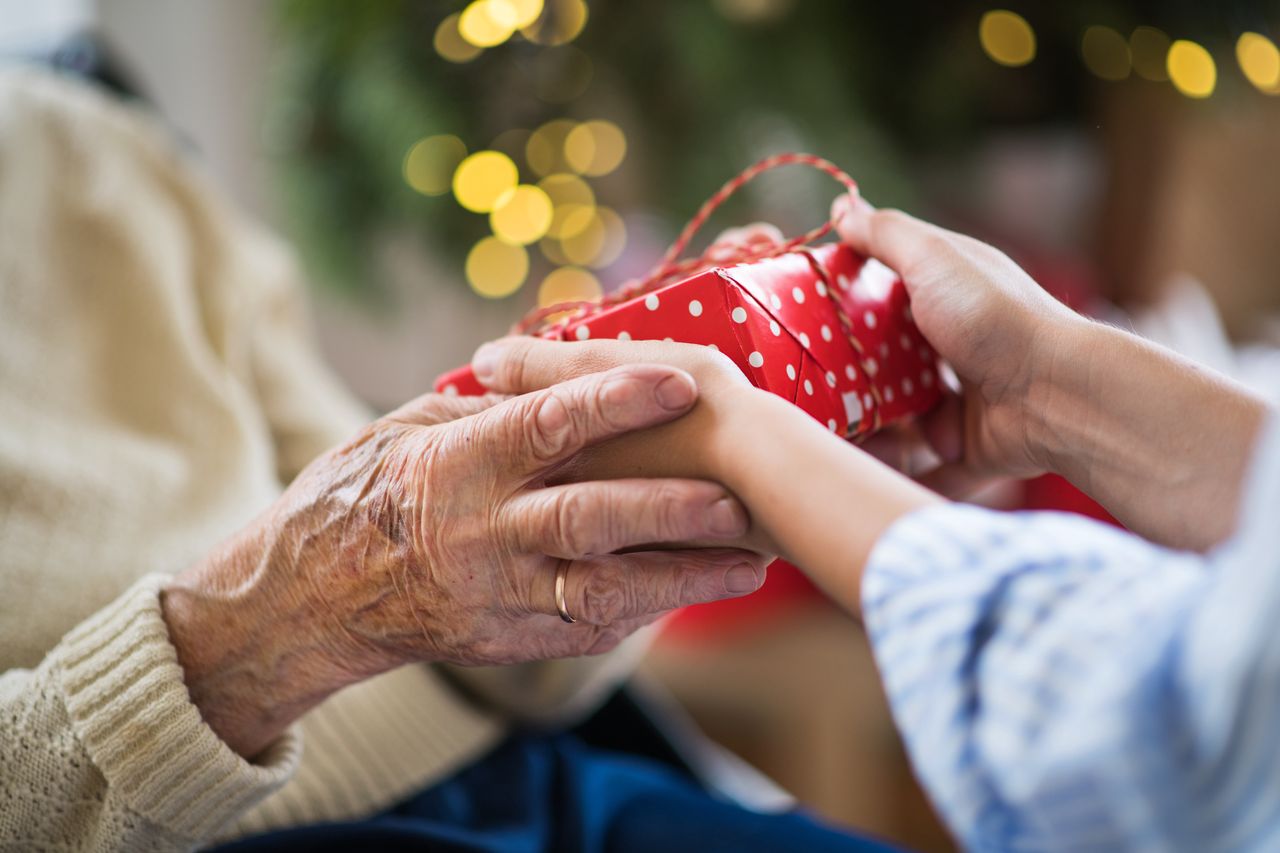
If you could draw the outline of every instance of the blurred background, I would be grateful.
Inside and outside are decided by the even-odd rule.
[[[158,112],[231,196],[295,245],[310,275],[320,344],[335,370],[373,407],[386,410],[430,387],[433,380],[537,304],[597,296],[646,271],[703,200],[737,171],[767,154],[796,150],[820,153],[851,173],[874,204],[897,206],[995,242],[1069,305],[1160,340],[1280,399],[1280,12],[1275,2],[871,3],[836,0],[484,0],[449,2],[302,0],[0,0],[0,55],[39,58],[95,74]],[[702,728],[819,813],[922,849],[949,849],[894,735],[862,633],[791,571],[778,570],[761,593],[745,601],[687,611],[672,620],[647,660],[643,676],[663,685]],[[818,173],[788,168],[764,176],[727,205],[710,229],[768,219],[792,235],[821,222],[837,187]],[[985,496],[995,505],[1063,508],[1103,516],[1102,511],[1061,481],[1047,478]]]

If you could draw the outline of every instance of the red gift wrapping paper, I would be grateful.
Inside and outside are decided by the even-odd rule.
[[[790,400],[833,431],[851,438],[866,436],[882,426],[928,411],[940,398],[936,356],[911,319],[905,287],[897,276],[877,261],[865,259],[843,244],[832,243],[726,268],[714,268],[599,311],[550,326],[542,336],[569,341],[595,339],[671,340],[714,346],[734,361],[754,385]],[[485,390],[466,366],[439,377],[435,390],[448,394],[482,394]]]

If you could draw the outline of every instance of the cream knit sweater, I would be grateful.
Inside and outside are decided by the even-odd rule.
[[[603,665],[583,661],[486,671],[411,666],[346,690],[321,706],[251,764],[220,742],[189,700],[158,604],[158,587],[268,505],[296,472],[319,451],[345,437],[367,417],[321,366],[308,339],[305,310],[293,261],[277,242],[241,217],[178,155],[158,123],[85,86],[26,70],[0,71],[0,673],[0,849],[168,851],[272,827],[368,815],[477,758],[504,733],[501,706],[545,718],[567,707],[584,709],[634,656],[626,653]],[[487,704],[468,703],[450,685],[461,680]]]

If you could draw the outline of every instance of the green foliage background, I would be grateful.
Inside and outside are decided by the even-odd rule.
[[[1086,109],[1091,82],[1081,69],[1075,43],[1087,23],[1152,24],[1225,33],[1252,4],[1152,4],[1148,3],[1000,4],[1024,14],[1037,29],[1037,61],[1023,69],[1004,69],[984,58],[975,34],[984,4],[905,1],[889,4],[826,0],[795,0],[779,19],[754,26],[732,22],[709,0],[594,0],[586,28],[574,43],[594,64],[593,84],[569,104],[549,104],[536,97],[531,68],[541,47],[517,37],[463,65],[443,60],[431,45],[439,21],[467,4],[416,0],[281,0],[278,5],[279,65],[272,86],[271,143],[278,158],[287,217],[317,279],[353,294],[376,299],[380,287],[369,261],[371,240],[389,225],[409,227],[437,252],[460,261],[469,245],[488,232],[485,220],[460,208],[450,196],[426,198],[406,187],[401,172],[404,154],[417,139],[436,133],[456,133],[474,152],[511,127],[533,128],[552,118],[610,118],[627,132],[630,154],[617,175],[605,178],[597,188],[602,201],[624,212],[638,208],[661,214],[675,230],[720,183],[761,155],[760,125],[785,127],[787,141],[832,159],[854,174],[869,197],[886,204],[912,204],[916,162],[955,156],[992,127],[1007,123],[1075,122]],[[787,210],[763,209],[749,199],[726,211],[725,223],[767,217],[788,228],[812,225],[822,211],[810,211],[808,220],[789,222]],[[784,172],[770,181],[809,180]]]

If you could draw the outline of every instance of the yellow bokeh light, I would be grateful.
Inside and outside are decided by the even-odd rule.
[[[553,173],[567,171],[569,167],[565,158],[565,141],[577,123],[569,119],[555,119],[544,124],[531,134],[525,147],[526,159],[531,169],[540,176],[545,176]]]
[[[540,308],[572,301],[596,301],[602,296],[602,289],[599,282],[592,273],[579,267],[569,266],[562,266],[548,274],[539,287],[538,302]]]
[[[586,24],[588,16],[587,6],[583,0],[546,0],[542,14],[532,23],[520,30],[527,39],[537,44],[551,46],[568,43],[578,36]]]
[[[565,228],[570,221],[581,222],[584,227],[586,222],[573,216],[580,208],[592,208],[595,204],[594,194],[591,188],[582,178],[572,174],[553,174],[539,182],[538,186],[546,192],[554,207],[553,217],[548,230],[548,235],[555,238],[563,238],[573,235]]]
[[[530,26],[536,22],[543,12],[544,4],[543,0],[508,0],[515,11],[514,27],[521,28]]]
[[[472,289],[481,296],[493,299],[505,297],[519,289],[528,275],[529,261],[527,252],[523,247],[508,244],[495,237],[485,237],[475,244],[468,254],[465,266],[466,278]]]
[[[617,213],[606,207],[580,208],[569,216],[565,227],[572,235],[559,240],[559,251],[570,263],[597,268],[606,267],[618,258],[625,247],[626,239],[625,224]]]
[[[486,213],[492,210],[499,197],[517,185],[518,172],[513,160],[500,152],[488,150],[475,153],[463,160],[454,173],[452,184],[454,194],[460,204],[473,212]]]
[[[1167,81],[1166,58],[1170,45],[1170,38],[1162,31],[1156,28],[1147,26],[1138,26],[1132,33],[1129,40],[1129,47],[1134,71],[1142,78],[1155,82]]]
[[[1170,47],[1166,61],[1166,68],[1170,79],[1179,92],[1191,98],[1207,98],[1212,94],[1216,85],[1217,71],[1213,58],[1207,50],[1197,43],[1186,40],[1177,40]]]
[[[481,53],[482,49],[470,43],[462,37],[458,27],[460,16],[457,12],[446,17],[436,29],[433,42],[435,49],[439,55],[450,62],[463,63],[472,60]]]
[[[558,265],[568,265],[571,263],[564,253],[559,240],[549,236],[543,239],[539,242],[539,246],[545,258],[552,263]]]
[[[564,145],[565,159],[573,170],[589,176],[602,176],[616,169],[625,157],[627,147],[625,135],[617,125],[605,120],[596,120],[586,122],[574,128],[567,136]]]
[[[1082,38],[1081,49],[1083,59],[1086,66],[1091,73],[1105,80],[1118,81],[1126,79],[1131,73],[1131,58],[1129,44],[1119,33],[1110,27],[1097,25],[1087,28]]]
[[[1267,94],[1280,94],[1280,51],[1272,41],[1265,36],[1254,32],[1246,32],[1239,37],[1236,46],[1237,59],[1244,75],[1256,88]]]
[[[987,12],[982,16],[979,27],[979,36],[981,45],[989,57],[998,64],[1010,67],[1026,65],[1034,59],[1036,51],[1035,35],[1028,22],[1018,14],[1007,10],[993,10]]]
[[[539,187],[528,185],[519,185],[503,194],[496,202],[490,217],[491,228],[498,238],[515,245],[525,245],[535,242],[545,236],[552,221],[553,205],[547,194]]]
[[[605,242],[593,265],[600,269],[608,266],[618,259],[626,247],[626,228],[622,217],[613,210],[606,207],[598,207],[596,211],[597,217],[604,225],[606,237]]]
[[[458,24],[460,36],[471,44],[481,48],[493,47],[507,41],[515,31],[518,18],[518,11],[512,0],[475,0],[462,11]]]
[[[403,174],[407,184],[417,192],[430,196],[442,195],[449,192],[454,172],[458,165],[466,156],[466,146],[457,136],[444,134],[430,136],[416,142],[406,154],[403,165]]]

